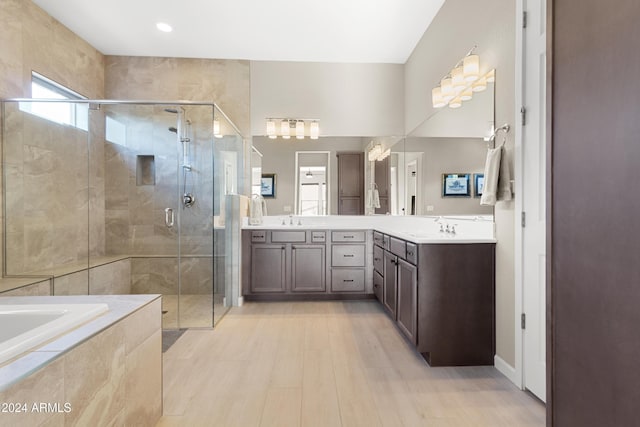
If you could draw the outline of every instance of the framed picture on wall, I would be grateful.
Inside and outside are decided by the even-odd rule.
[[[261,195],[266,198],[275,198],[276,190],[276,174],[261,174]]]
[[[477,197],[481,197],[483,193],[484,181],[484,174],[482,173],[477,173],[475,174],[474,175],[474,196]]]
[[[442,197],[470,197],[471,193],[470,188],[470,174],[466,173],[444,173],[442,181]]]

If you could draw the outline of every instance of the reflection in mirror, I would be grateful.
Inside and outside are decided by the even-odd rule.
[[[321,152],[305,151],[303,152],[296,152],[296,167],[298,172],[296,178],[296,205],[295,214],[304,216],[315,215],[326,215],[328,208],[327,204],[329,187],[327,179],[330,161],[330,152]]]
[[[254,146],[252,146],[251,155],[251,192],[252,196],[261,194],[261,184],[262,164],[262,160],[263,154]]]

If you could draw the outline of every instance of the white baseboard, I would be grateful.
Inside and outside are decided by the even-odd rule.
[[[521,386],[521,381],[517,375],[516,369],[510,365],[497,355],[494,355],[494,364],[495,368],[517,386],[520,388]]]

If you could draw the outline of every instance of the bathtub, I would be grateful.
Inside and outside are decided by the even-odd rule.
[[[70,330],[108,311],[108,304],[41,304],[19,305],[0,305],[0,364],[21,354],[35,348],[49,340]]]

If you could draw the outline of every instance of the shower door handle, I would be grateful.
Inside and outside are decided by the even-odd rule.
[[[172,208],[166,208],[165,211],[165,224],[168,228],[172,228],[174,224],[174,213]]]

